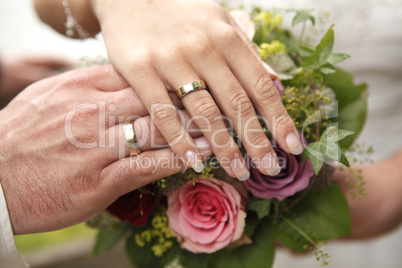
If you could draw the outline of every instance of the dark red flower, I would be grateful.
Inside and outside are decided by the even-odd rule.
[[[150,212],[155,208],[158,201],[157,195],[153,193],[153,187],[146,187],[146,190],[136,190],[124,195],[119,198],[106,209],[110,212],[120,219],[120,220],[129,222],[132,226],[143,226],[147,224],[148,217]]]

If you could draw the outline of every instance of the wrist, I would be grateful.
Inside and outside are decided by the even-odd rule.
[[[67,17],[68,10],[64,3],[67,3],[70,10],[72,18],[74,19],[78,27],[82,28],[86,32],[91,36],[95,36],[96,34],[100,32],[100,28],[98,20],[94,13],[92,3],[91,5],[91,0],[69,0],[61,3],[64,9],[65,14]],[[77,29],[72,37],[77,37],[82,38],[82,36]],[[65,19],[68,20],[68,18]]]
[[[106,7],[110,5],[108,4],[113,4],[106,0],[88,0],[88,2],[94,16],[98,22],[99,25],[101,25],[102,20],[104,16],[104,10],[105,10],[109,9]]]

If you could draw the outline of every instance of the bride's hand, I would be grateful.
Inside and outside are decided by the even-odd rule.
[[[189,83],[202,79],[206,82],[208,90],[199,90],[192,92],[181,99],[184,106],[209,142],[216,156],[229,175],[243,180],[248,178],[249,173],[246,167],[241,165],[244,161],[238,147],[225,126],[225,119],[238,135],[250,157],[263,174],[276,174],[279,170],[277,158],[268,139],[261,128],[255,109],[262,115],[275,139],[285,151],[300,155],[302,148],[296,128],[284,107],[270,75],[250,48],[249,43],[240,31],[228,12],[216,3],[196,0],[155,0],[151,1],[139,0],[92,0],[93,9],[101,28],[111,62],[136,91],[152,117],[156,125],[168,142],[173,151],[178,155],[186,158],[191,166],[200,171],[203,167],[196,155],[200,152],[193,145],[192,139],[183,128],[168,96],[168,91],[173,91]]]

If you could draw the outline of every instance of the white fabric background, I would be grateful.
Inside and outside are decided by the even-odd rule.
[[[245,0],[246,7],[252,4],[259,4],[265,7],[290,8],[312,8],[322,11],[330,11],[330,17],[327,21],[327,27],[335,21],[336,46],[334,51],[349,53],[353,57],[341,66],[355,73],[357,81],[367,81],[370,86],[369,106],[370,110],[367,125],[360,139],[374,146],[376,151],[374,159],[379,160],[384,159],[402,147],[402,18],[402,0],[338,0],[334,1],[306,0]],[[30,0],[0,0],[0,52],[9,51],[19,51],[35,53],[60,53],[69,57],[78,58],[83,55],[96,55],[105,53],[103,45],[97,41],[80,41],[70,40],[54,32],[48,27],[40,23],[32,9]],[[377,239],[356,243],[332,242],[326,247],[331,256],[329,267],[338,268],[398,268],[402,267],[400,256],[402,252],[402,227],[399,230]],[[308,268],[321,267],[312,256],[298,257],[282,250],[277,253],[274,268]],[[372,208],[374,218],[376,208]],[[235,5],[238,0],[231,1]]]

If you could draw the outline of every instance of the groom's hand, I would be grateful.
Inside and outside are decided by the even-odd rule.
[[[185,168],[181,160],[176,158],[164,139],[152,124],[145,107],[129,84],[110,66],[100,66],[70,72],[38,82],[25,89],[5,108],[0,112],[0,179],[5,195],[13,228],[15,234],[21,234],[54,230],[72,225],[88,219],[104,209],[120,196],[155,180],[179,172]],[[130,157],[123,131],[124,121],[133,116],[142,117],[134,121],[134,128],[142,153],[136,157]],[[193,131],[192,135],[204,158],[211,153],[208,144],[199,131]],[[184,122],[189,120],[189,116],[183,113]],[[173,98],[173,102],[179,106],[178,100]]]

